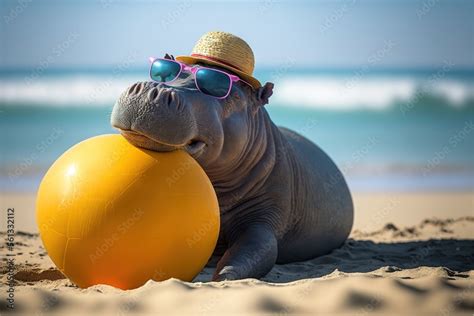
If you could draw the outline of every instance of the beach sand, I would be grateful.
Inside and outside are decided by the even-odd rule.
[[[472,315],[474,311],[474,194],[470,192],[460,193],[428,193],[361,193],[353,195],[356,211],[354,229],[348,241],[340,248],[327,255],[312,260],[284,265],[278,265],[262,280],[249,279],[239,281],[209,282],[214,267],[208,267],[191,283],[172,279],[162,282],[150,281],[138,289],[125,292],[102,284],[84,290],[77,288],[56,269],[43,248],[35,226],[34,213],[34,194],[2,194],[2,243],[0,247],[2,261],[6,261],[5,230],[6,207],[15,207],[16,246],[13,252],[15,261],[15,311],[23,314],[40,313],[64,315],[87,314],[115,315],[132,314],[272,314],[327,314],[450,315],[459,314]],[[13,312],[6,307],[6,265],[2,263],[0,302],[0,313]]]

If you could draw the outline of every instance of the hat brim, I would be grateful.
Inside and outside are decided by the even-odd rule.
[[[262,86],[260,82],[255,78],[231,66],[212,60],[207,59],[205,58],[189,56],[178,56],[174,58],[179,61],[187,64],[191,64],[202,63],[210,65],[218,66],[222,68],[230,70],[238,76],[243,80],[249,83],[254,89],[258,89]]]

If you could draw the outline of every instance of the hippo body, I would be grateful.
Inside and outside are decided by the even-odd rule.
[[[351,196],[342,174],[326,153],[313,143],[295,132],[285,128],[279,128],[281,140],[281,144],[285,149],[286,161],[277,161],[276,168],[280,169],[281,178],[285,179],[284,172],[292,171],[285,176],[288,182],[286,189],[291,197],[280,203],[286,203],[289,214],[287,226],[283,225],[282,230],[288,232],[279,239],[279,253],[277,261],[281,263],[285,263],[310,259],[327,253],[343,244],[351,230],[353,222],[353,209]],[[275,177],[275,181],[282,180]]]
[[[327,253],[343,244],[351,231],[353,220],[353,207],[350,193],[342,174],[330,158],[315,144],[292,130],[275,126],[264,107],[272,93],[273,84],[268,83],[256,91],[243,84],[235,84],[229,97],[223,100],[204,95],[197,90],[191,75],[183,73],[172,85],[153,82],[136,83],[125,91],[114,106],[111,122],[134,145],[155,151],[186,150],[203,168],[211,180],[218,198],[221,216],[221,229],[214,256],[219,258],[213,280],[252,278],[260,278],[270,271],[275,263],[286,263],[310,259]]]
[[[265,109],[261,109],[262,120],[267,121],[268,129],[265,135],[267,146],[265,155],[254,168],[268,169],[265,181],[258,187],[253,188],[251,192],[240,193],[233,190],[229,192],[221,189],[221,182],[212,181],[220,202],[231,200],[229,208],[227,203],[221,203],[221,221],[223,229],[219,241],[219,249],[227,249],[226,235],[230,235],[237,222],[246,221],[256,216],[260,216],[270,224],[275,233],[278,247],[277,263],[285,263],[306,260],[329,252],[343,243],[350,232],[353,220],[353,211],[350,193],[339,170],[329,157],[315,144],[293,131],[282,127],[277,127],[270,119]],[[247,175],[245,174],[241,181],[244,182]],[[222,255],[217,249],[216,255]]]

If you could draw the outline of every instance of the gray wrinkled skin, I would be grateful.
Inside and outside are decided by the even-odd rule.
[[[129,141],[136,146],[157,151],[184,149],[197,160],[209,177],[215,189],[219,202],[221,217],[221,229],[218,242],[214,255],[219,259],[213,280],[252,278],[260,278],[270,271],[275,263],[285,263],[310,259],[327,253],[343,244],[350,233],[353,221],[353,208],[351,196],[343,176],[331,159],[317,146],[302,136],[285,128],[278,127],[273,123],[264,107],[272,93],[273,84],[268,83],[258,90],[253,90],[242,82],[235,83],[230,94],[224,101],[200,93],[196,88],[193,77],[187,73],[182,73],[178,79],[168,85],[151,82],[136,82],[122,94],[112,110],[111,123]]]

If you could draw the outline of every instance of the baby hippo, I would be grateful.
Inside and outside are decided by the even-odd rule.
[[[126,89],[115,104],[111,117],[111,124],[130,142],[138,147],[161,152],[181,149],[187,151],[203,168],[212,182],[219,202],[221,221],[221,229],[214,255],[219,258],[213,280],[229,280],[264,277],[276,263],[286,263],[305,260],[328,253],[345,242],[351,230],[353,219],[353,207],[350,193],[342,174],[330,158],[315,144],[293,131],[274,125],[264,106],[268,103],[273,90],[273,83],[267,83],[257,89],[226,68],[202,63],[190,65],[179,63],[167,54],[165,58],[154,60],[156,81],[138,82]],[[168,75],[161,67],[175,67],[166,64],[167,60],[183,68],[177,77],[169,81]],[[229,83],[217,78],[222,71],[230,78]]]

